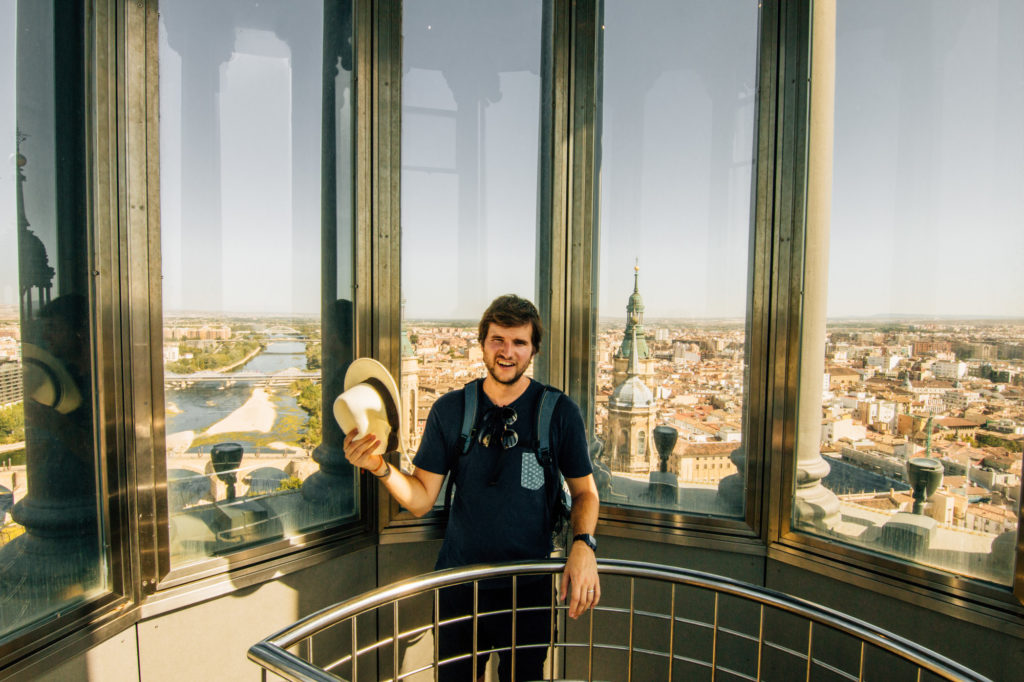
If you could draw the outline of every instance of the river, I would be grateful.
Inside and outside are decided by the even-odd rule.
[[[166,432],[169,438],[175,433],[191,431],[201,436],[202,432],[240,408],[253,394],[255,385],[246,383],[239,383],[229,386],[212,382],[198,382],[188,388],[166,388]],[[276,418],[270,434],[255,431],[231,434],[230,440],[260,446],[276,441],[292,444],[297,442],[307,415],[293,397],[287,394],[287,387],[264,387],[276,409]],[[258,372],[270,374],[290,368],[306,369],[305,343],[300,341],[270,339],[266,350],[235,370],[235,372]],[[200,448],[192,446],[187,451],[194,451]]]

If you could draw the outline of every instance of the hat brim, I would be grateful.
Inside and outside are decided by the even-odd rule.
[[[387,394],[382,396],[383,400],[391,402],[389,413],[394,415],[394,423],[390,423],[391,431],[386,448],[386,452],[398,451],[404,454],[408,452],[408,448],[402,427],[402,405],[398,386],[394,379],[385,367],[375,359],[363,357],[353,361],[346,372],[344,382],[344,390],[348,390],[354,386],[364,383],[368,383],[372,386],[376,381],[385,389]]]

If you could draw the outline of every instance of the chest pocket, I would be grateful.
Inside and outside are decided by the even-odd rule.
[[[544,483],[544,471],[538,461],[535,452],[525,451],[522,454],[521,477],[521,486],[526,489],[533,490],[537,490],[543,487]]]

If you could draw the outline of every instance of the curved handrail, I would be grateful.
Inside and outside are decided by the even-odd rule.
[[[855,619],[847,614],[789,595],[717,575],[688,569],[623,560],[604,559],[598,562],[599,574],[655,580],[706,589],[716,593],[731,595],[790,613],[855,637],[861,641],[891,653],[945,679],[990,682],[987,678],[933,651],[879,627]],[[290,647],[332,626],[371,610],[421,593],[462,583],[517,575],[558,573],[564,566],[564,560],[551,559],[491,565],[480,565],[437,571],[381,587],[314,613],[266,638],[249,649],[248,658],[263,667],[287,679],[316,682],[340,679],[286,650]]]

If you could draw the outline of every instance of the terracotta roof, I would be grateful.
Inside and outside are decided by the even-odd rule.
[[[683,441],[679,441],[674,449],[674,454],[689,458],[693,457],[726,456],[730,454],[741,446],[738,442],[725,442],[717,441],[702,443],[690,443]]]
[[[960,418],[950,417],[940,418],[935,420],[936,423],[948,428],[971,428],[980,426],[980,423],[974,421]]]

